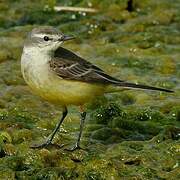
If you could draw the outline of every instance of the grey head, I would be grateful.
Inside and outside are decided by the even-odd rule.
[[[34,28],[28,35],[28,36],[25,42],[25,48],[27,47],[31,48],[32,47],[39,48],[40,50],[49,51],[54,51],[65,41],[70,40],[75,38],[73,36],[69,36],[64,34],[60,31],[57,29],[50,26],[44,26],[42,27]]]

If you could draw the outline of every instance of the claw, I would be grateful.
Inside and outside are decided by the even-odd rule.
[[[63,144],[60,145],[56,144],[51,143],[53,142],[47,141],[41,144],[34,144],[29,147],[35,149],[37,148],[38,149],[44,148],[48,146],[55,146],[59,148],[61,148],[65,145]]]
[[[76,145],[69,149],[67,148],[64,150],[72,152],[76,150],[81,150],[79,149],[85,150],[78,145],[79,144],[74,144]]]
[[[48,141],[47,141],[41,144],[33,144],[29,147],[34,148],[42,148],[46,147],[52,143]]]

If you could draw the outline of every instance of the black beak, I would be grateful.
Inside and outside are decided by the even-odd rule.
[[[64,35],[63,37],[58,40],[61,41],[66,41],[70,40],[75,39],[75,37],[67,35]]]

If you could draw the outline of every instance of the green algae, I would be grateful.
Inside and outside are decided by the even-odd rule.
[[[174,0],[172,4],[170,0],[133,1],[125,0],[102,1],[96,0],[89,1],[85,0],[61,1],[50,0],[34,1],[16,1],[9,0],[0,2],[0,133],[0,179],[89,179],[179,179],[179,168],[180,100],[179,81],[180,33],[179,29],[180,11],[179,0]],[[31,29],[40,25],[54,25],[62,31],[77,36],[76,40],[70,43],[64,44],[64,46],[76,52],[83,57],[104,69],[107,73],[124,80],[158,86],[175,90],[173,94],[139,91],[125,91],[99,97],[92,103],[87,105],[88,113],[87,121],[83,136],[82,143],[83,150],[69,152],[64,149],[70,146],[75,142],[79,127],[79,118],[76,108],[70,108],[68,117],[52,143],[56,144],[42,149],[31,149],[30,146],[35,142],[42,142],[44,138],[48,136],[55,126],[61,113],[59,108],[49,104],[33,94],[26,86],[20,71],[20,59],[24,38]],[[95,14],[89,14],[69,12],[56,12],[52,10],[55,4],[98,8],[99,12]],[[62,144],[66,145],[62,148],[58,147]]]

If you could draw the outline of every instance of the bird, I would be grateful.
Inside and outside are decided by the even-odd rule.
[[[71,104],[79,107],[80,115],[80,128],[77,140],[74,146],[69,150],[73,151],[81,148],[80,143],[81,138],[86,117],[86,112],[85,107],[86,103],[91,102],[98,96],[104,95],[105,93],[109,93],[127,89],[139,89],[157,91],[162,91],[170,93],[173,92],[172,90],[140,84],[136,84],[115,78],[107,74],[100,68],[87,61],[73,52],[62,47],[62,44],[67,41],[75,39],[75,37],[70,35],[66,35],[56,28],[49,26],[41,26],[32,29],[25,40],[21,60],[21,70],[24,80],[33,92],[47,101],[56,105],[61,106],[62,110],[62,114],[52,133],[46,138],[44,142],[40,144],[32,145],[33,148],[41,148],[46,147],[51,144],[55,135],[60,128],[64,120],[68,113],[68,108]]]

